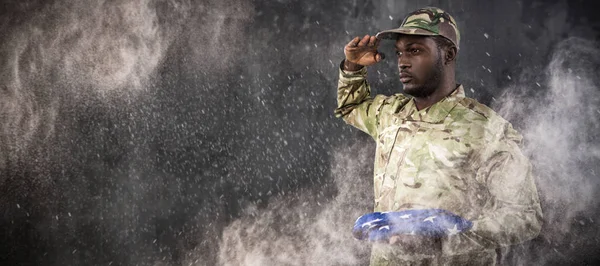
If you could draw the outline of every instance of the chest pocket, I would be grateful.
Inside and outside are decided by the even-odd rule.
[[[433,127],[422,133],[422,139],[421,164],[419,167],[419,176],[427,180],[433,185],[437,187],[455,188],[463,191],[468,189],[469,185],[474,179],[474,175],[478,167],[479,158],[479,153],[482,149],[481,139],[473,135],[469,127]]]
[[[474,143],[471,143],[471,139],[467,136],[468,128],[437,128],[428,128],[422,135],[423,139],[422,146],[427,154],[423,159],[426,164],[438,166],[436,168],[450,168],[463,167],[472,155]]]

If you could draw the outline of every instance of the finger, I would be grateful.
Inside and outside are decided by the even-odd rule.
[[[358,43],[349,43],[348,45],[344,47],[344,49],[349,51],[356,50],[362,49],[360,48],[362,47],[357,47]]]
[[[358,36],[354,38],[345,46],[349,47],[353,47],[357,45],[360,40],[360,36],[359,38]]]
[[[368,42],[370,40],[370,36],[369,35],[365,35],[360,41],[357,46],[365,46]]]
[[[375,45],[377,38],[375,36],[371,36],[369,39],[368,46],[375,46]]]
[[[375,45],[374,45],[376,48],[380,46],[379,45],[381,40],[382,39],[376,38],[375,43]]]

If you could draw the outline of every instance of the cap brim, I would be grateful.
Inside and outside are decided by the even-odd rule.
[[[376,34],[376,38],[381,39],[393,39],[393,40],[397,39],[399,35],[412,35],[431,36],[435,36],[440,35],[426,30],[415,28],[409,28],[401,27],[399,28],[382,31]]]

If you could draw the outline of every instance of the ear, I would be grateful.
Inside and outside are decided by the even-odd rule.
[[[444,49],[445,51],[444,63],[447,64],[456,60],[457,53],[457,49],[455,46],[451,46]]]

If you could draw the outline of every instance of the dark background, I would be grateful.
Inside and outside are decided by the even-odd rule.
[[[598,179],[600,157],[598,87],[600,22],[596,1],[291,1],[215,1],[80,1],[59,0],[53,1],[1,1],[0,13],[0,265],[363,265],[368,262],[368,247],[352,239],[349,230],[356,217],[371,210],[373,144],[369,138],[333,116],[338,69],[344,46],[350,39],[397,26],[405,14],[421,6],[434,5],[449,11],[456,19],[462,34],[457,76],[469,96],[489,105],[510,120],[525,135],[525,152],[532,158],[545,214],[545,224],[541,236],[531,242],[502,251],[501,260],[506,265],[593,265],[600,262]],[[402,90],[389,41],[380,48],[390,58],[369,70],[369,79],[376,93],[390,94]]]

